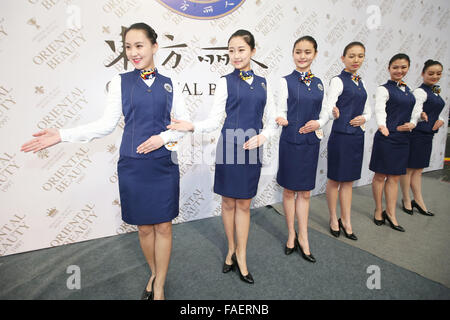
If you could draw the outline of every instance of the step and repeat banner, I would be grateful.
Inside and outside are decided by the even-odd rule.
[[[36,132],[49,127],[69,128],[96,120],[103,114],[109,82],[115,74],[134,70],[124,53],[124,29],[133,23],[146,22],[158,32],[159,50],[156,55],[156,64],[162,74],[169,76],[182,86],[189,114],[194,121],[206,119],[213,102],[215,85],[219,77],[233,71],[226,49],[228,38],[236,29],[248,29],[256,36],[256,52],[252,64],[256,73],[267,78],[273,87],[276,101],[279,78],[291,72],[294,67],[291,54],[294,41],[301,36],[310,35],[317,39],[319,54],[311,70],[327,85],[333,76],[339,74],[343,67],[340,58],[345,44],[357,40],[366,44],[368,56],[360,72],[368,88],[370,101],[373,108],[375,88],[388,79],[387,63],[395,53],[404,52],[410,55],[412,64],[406,81],[413,89],[421,84],[421,72],[424,61],[430,58],[441,61],[445,67],[441,85],[448,116],[450,7],[449,1],[333,0],[299,1],[265,0],[190,1],[150,0],[1,0],[0,5],[0,209],[0,256],[62,245],[135,231],[136,227],[122,223],[117,178],[117,164],[123,126],[123,119],[110,136],[84,144],[62,143],[34,154],[20,153],[20,146]],[[220,197],[213,193],[214,154],[219,135],[218,131],[202,136],[187,134],[179,144],[179,153],[181,177],[180,214],[174,224],[221,215]],[[282,191],[276,180],[279,133],[264,146],[264,163],[257,196],[253,199],[252,207],[258,207],[282,201]],[[374,117],[366,126],[365,154],[362,177],[354,186],[370,184],[373,174],[368,168],[376,125]],[[321,146],[315,194],[325,193],[327,144],[331,123],[327,124]],[[443,168],[447,127],[435,135],[430,170]]]

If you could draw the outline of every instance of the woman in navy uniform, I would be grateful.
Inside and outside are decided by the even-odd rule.
[[[321,112],[324,93],[324,88],[321,80],[311,73],[311,65],[317,55],[317,43],[315,39],[309,36],[304,36],[295,41],[293,49],[293,57],[296,68],[291,74],[281,78],[278,116],[275,121],[283,127],[279,144],[279,164],[277,176],[277,183],[284,188],[283,195],[283,203],[288,231],[288,239],[285,249],[285,254],[289,255],[297,249],[304,259],[313,263],[317,261],[310,252],[307,229],[311,191],[315,188],[316,175],[320,145],[323,134],[322,128],[329,119],[329,114]],[[295,217],[297,215],[299,235],[295,231]]]
[[[375,173],[372,183],[372,187],[376,208],[374,214],[374,224],[383,225],[387,219],[392,229],[403,232],[404,228],[399,225],[396,218],[395,211],[398,192],[398,183],[401,175],[405,175],[408,162],[410,132],[416,125],[420,113],[415,105],[416,100],[410,89],[403,80],[410,68],[410,58],[405,54],[397,54],[391,58],[388,69],[391,77],[385,84],[377,88],[375,112],[378,129],[374,137],[372,152],[369,169]],[[386,211],[382,209],[383,188],[385,193]]]
[[[214,192],[222,196],[222,217],[228,244],[228,250],[223,267],[223,272],[227,273],[237,266],[241,280],[251,284],[255,282],[247,268],[246,251],[250,222],[250,206],[252,198],[256,195],[262,163],[260,146],[275,133],[277,126],[275,122],[275,112],[272,101],[272,96],[265,78],[255,75],[251,69],[251,58],[256,53],[254,36],[247,30],[238,30],[229,38],[228,47],[230,60],[235,69],[232,73],[222,77],[217,83],[213,107],[207,119],[203,121],[194,123],[173,119],[174,123],[167,128],[184,131],[211,132],[219,128],[221,121],[225,118],[216,152],[216,159],[214,185]]]
[[[426,61],[422,72],[423,84],[413,92],[416,99],[416,104],[422,110],[421,117],[416,128],[411,133],[409,154],[407,170],[406,174],[401,176],[400,181],[403,197],[402,202],[402,206],[404,213],[413,214],[413,209],[416,208],[420,214],[431,216],[435,215],[428,210],[423,199],[422,192],[422,175],[423,169],[429,166],[434,135],[445,122],[444,118],[440,115],[445,106],[445,102],[440,95],[441,88],[437,84],[442,76],[443,67],[440,62],[432,60]],[[411,201],[409,189],[413,191],[414,199]]]
[[[178,117],[187,119],[181,91],[171,79],[162,75],[156,70],[153,57],[158,48],[157,35],[151,27],[143,23],[138,23],[129,27],[125,33],[126,55],[135,67],[134,71],[115,76],[110,83],[106,108],[102,118],[94,122],[71,129],[47,129],[35,134],[35,138],[22,146],[22,152],[36,152],[62,141],[73,142],[86,142],[112,133],[119,122],[122,112],[125,117],[125,125],[120,148],[120,157],[118,163],[118,172],[119,188],[123,222],[138,226],[140,244],[151,271],[151,276],[144,290],[141,298],[146,300],[157,299],[164,299],[164,288],[172,247],[172,220],[179,215],[179,166],[171,160],[174,155],[167,145],[180,139],[184,134],[165,129],[170,122],[171,113]]]
[[[341,228],[346,237],[352,240],[358,240],[352,229],[351,220],[351,207],[353,182],[360,179],[364,152],[364,124],[371,119],[371,110],[368,102],[366,89],[363,81],[357,73],[365,59],[365,46],[359,42],[352,42],[346,46],[341,58],[346,68],[340,74],[331,80],[327,98],[327,108],[335,117],[328,143],[327,175],[328,179],[326,192],[330,217],[330,232],[333,236],[339,237]],[[337,219],[337,204],[338,196],[340,201],[341,219]]]

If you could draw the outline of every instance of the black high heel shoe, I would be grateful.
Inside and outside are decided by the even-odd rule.
[[[355,241],[358,239],[354,233],[350,234],[348,234],[342,223],[341,219],[338,219],[338,222],[341,229],[342,227],[342,229],[344,233],[347,238]]]
[[[316,261],[315,257],[310,253],[310,255],[306,255],[303,250],[298,240],[298,236],[296,239],[297,246],[299,250],[300,253],[304,259],[312,263],[315,263]]]
[[[408,209],[404,206],[404,202],[402,198],[402,208],[404,212],[410,215],[413,215],[413,209]],[[412,207],[412,203],[411,201],[411,205]]]
[[[235,266],[234,262],[232,259],[232,264],[230,265],[227,264],[225,259],[224,265],[223,263],[223,268],[222,272],[225,273],[227,273],[233,270],[234,270]]]
[[[294,246],[293,248],[289,248],[286,243],[285,247],[285,251],[284,249],[285,255],[289,255],[293,253],[296,249],[296,242],[294,238]],[[296,234],[296,239],[297,237],[297,232]]]
[[[378,226],[380,226],[384,224],[385,224],[385,220],[383,216],[383,215],[382,213],[382,218],[381,220],[377,220],[375,217],[375,215],[376,209],[374,213],[374,217],[373,219],[374,223]]]
[[[141,300],[154,300],[153,291],[153,285],[156,277],[155,277],[152,282],[151,287],[152,290],[151,291],[147,291],[146,287],[145,287],[141,297]]]
[[[241,273],[239,265],[237,261],[236,255],[234,254],[233,253],[232,258],[233,262],[236,266],[239,273],[240,279],[244,282],[248,283],[249,284],[253,284],[254,282],[254,280],[249,271],[247,275],[245,275],[245,276]]]
[[[388,216],[386,211],[383,211],[382,215],[384,219],[388,220],[389,223],[391,228],[398,231],[403,232],[405,232],[405,229],[399,225],[394,225],[392,221],[390,220],[389,216]]]
[[[340,228],[336,231],[331,228],[331,225],[329,228],[330,232],[334,237],[338,238],[340,235]]]
[[[414,207],[418,209],[419,213],[421,213],[423,215],[430,216],[434,216],[434,212],[433,214],[432,212],[423,210],[417,203],[417,202],[414,201],[416,200],[412,200],[411,203],[412,208],[411,212],[412,212]]]

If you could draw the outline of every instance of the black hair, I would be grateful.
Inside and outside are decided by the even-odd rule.
[[[295,42],[293,48],[293,53],[294,51],[296,46],[299,42],[304,41],[308,41],[312,43],[315,50],[317,53],[317,50],[318,46],[316,41],[313,37],[309,36],[305,36],[298,38]]]
[[[424,64],[424,67],[422,71],[422,73],[426,73],[424,72],[430,67],[436,65],[440,65],[442,68],[443,70],[443,64],[438,61],[432,60],[431,59],[427,60]]]
[[[410,66],[410,60],[409,56],[403,53],[400,53],[395,55],[390,59],[389,63],[389,67],[391,66],[394,61],[404,59],[408,61],[408,66]]]
[[[345,57],[347,53],[347,51],[356,46],[359,46],[363,48],[365,52],[366,49],[363,43],[362,43],[358,41],[355,41],[350,43],[344,48],[343,55],[343,57]]]
[[[151,42],[153,44],[157,43],[157,37],[158,37],[154,29],[147,24],[145,23],[134,23],[136,24],[132,24],[125,32],[124,37],[125,37],[127,33],[131,30],[143,30],[147,37]]]
[[[228,45],[232,38],[237,37],[242,37],[246,43],[250,46],[250,47],[252,51],[255,47],[255,39],[253,35],[253,34],[246,30],[241,29],[239,30],[238,30],[232,34],[228,41]]]

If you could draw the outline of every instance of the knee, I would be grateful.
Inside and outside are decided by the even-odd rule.
[[[386,175],[376,173],[373,178],[373,181],[376,182],[381,183],[385,181],[386,177]]]
[[[152,225],[141,225],[139,226],[138,227],[138,231],[139,235],[145,237],[153,234],[154,232],[154,226]]]
[[[295,198],[295,191],[290,190],[288,189],[284,189],[283,193],[284,197],[290,199]]]
[[[167,236],[171,236],[172,230],[172,226],[171,222],[167,222],[167,223],[156,224],[155,227],[155,231],[158,235]]]
[[[399,181],[401,176],[399,175],[389,175],[387,181],[390,183],[397,184]]]
[[[309,201],[311,197],[311,192],[309,191],[302,191],[298,193],[301,198],[305,200],[308,200]]]
[[[244,212],[250,211],[250,205],[251,201],[249,200],[237,200],[236,202],[236,206],[239,211],[246,211]]]
[[[327,184],[327,188],[331,188],[336,189],[339,187],[339,182],[337,181],[333,181],[335,180],[328,179]]]
[[[222,202],[222,209],[226,211],[234,211],[236,207],[236,201],[233,199],[223,199]]]

